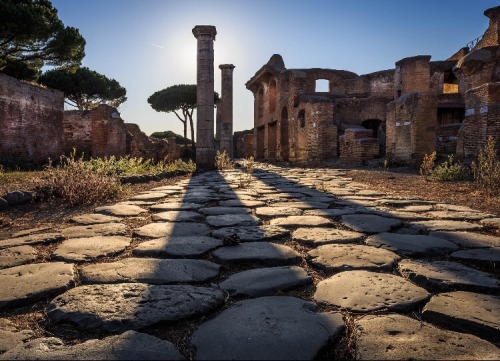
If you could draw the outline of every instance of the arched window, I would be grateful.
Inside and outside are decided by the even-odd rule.
[[[305,114],[305,110],[303,109],[301,109],[298,114],[298,118],[299,126],[302,128],[304,128],[306,124]]]
[[[268,92],[269,108],[269,112],[274,112],[276,108],[276,82],[274,79],[270,82]]]

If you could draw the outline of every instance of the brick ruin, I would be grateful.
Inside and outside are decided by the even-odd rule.
[[[82,111],[64,111],[64,96],[62,92],[21,81],[0,73],[0,164],[46,163],[49,158],[58,159],[61,155],[70,153],[74,148],[79,154],[84,153],[92,157],[126,156],[151,158],[156,161],[165,159],[172,160],[179,158],[179,149],[174,138],[161,140],[149,137],[142,132],[136,124],[125,123],[116,109],[106,105],[101,105],[92,110]]]
[[[441,155],[454,154],[468,158],[476,156],[488,137],[492,135],[500,153],[500,49],[499,45],[500,7],[494,7],[483,12],[490,20],[489,27],[478,41],[461,49],[444,61],[432,61],[430,56],[422,55],[401,59],[395,63],[395,68],[362,75],[343,70],[323,69],[287,69],[281,56],[276,53],[245,85],[254,94],[254,124],[252,140],[242,133],[235,133],[234,140],[236,158],[249,153],[248,149],[237,145],[252,144],[252,154],[259,160],[287,161],[296,164],[315,164],[334,160],[341,164],[360,165],[373,158],[382,157],[389,161],[418,164],[424,155],[436,151]],[[328,92],[317,91],[317,86],[321,81],[328,82]]]

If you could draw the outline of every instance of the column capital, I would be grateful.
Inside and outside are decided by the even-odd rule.
[[[236,67],[232,64],[223,64],[219,65],[219,67],[221,70],[228,69],[232,70]]]
[[[215,26],[209,25],[196,25],[192,30],[193,35],[197,38],[197,40],[200,35],[210,35],[215,41],[215,37],[217,33],[216,28]]]

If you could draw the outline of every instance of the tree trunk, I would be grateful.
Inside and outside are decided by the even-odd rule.
[[[188,113],[190,123],[191,133],[191,144],[193,152],[195,151],[195,147],[194,132],[194,127],[192,115],[193,113],[193,108],[189,114]]]

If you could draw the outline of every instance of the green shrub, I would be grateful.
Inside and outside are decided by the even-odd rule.
[[[453,155],[449,155],[447,160],[440,164],[430,171],[430,175],[433,180],[442,181],[457,181],[466,179],[469,173],[467,167],[460,163],[454,162]]]
[[[487,141],[485,147],[480,150],[477,162],[472,162],[472,169],[475,181],[477,187],[491,196],[500,194],[500,162],[496,153],[494,139],[490,136]]]

